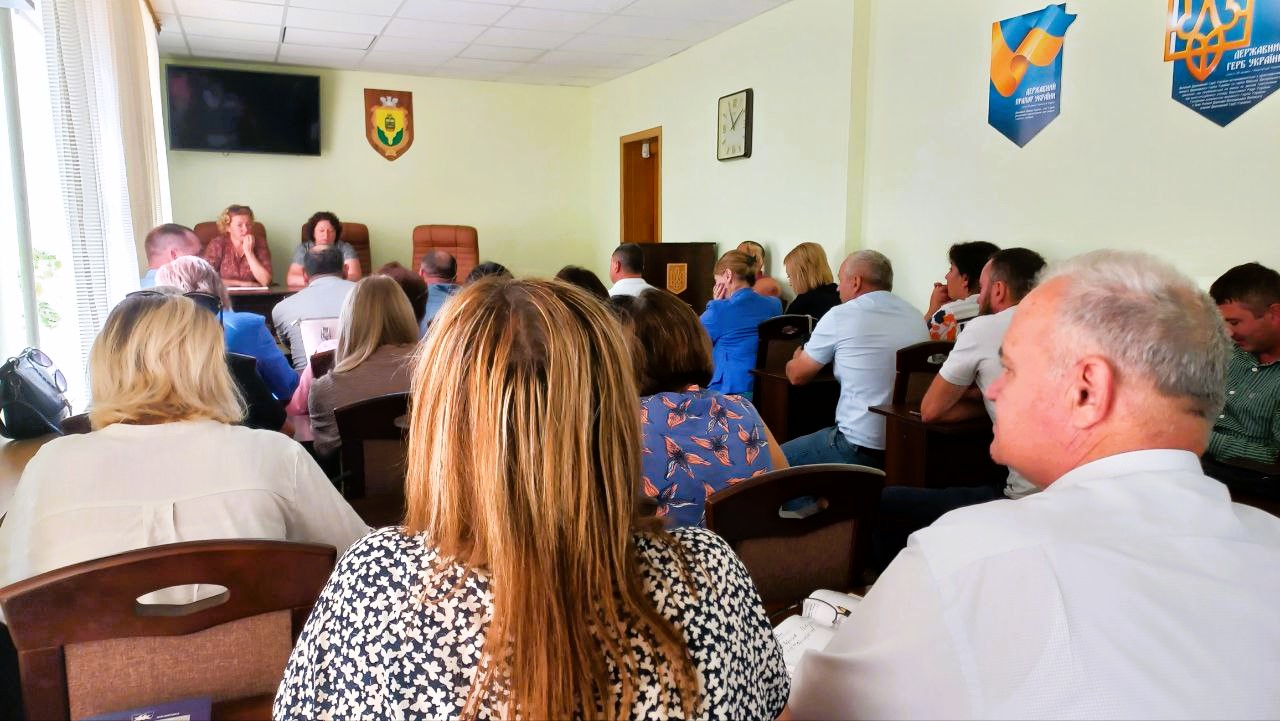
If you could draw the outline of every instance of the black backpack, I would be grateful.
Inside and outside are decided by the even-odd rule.
[[[11,439],[30,439],[51,433],[60,434],[60,421],[70,415],[71,407],[64,394],[67,387],[65,378],[45,353],[35,348],[29,348],[0,366],[0,434]]]

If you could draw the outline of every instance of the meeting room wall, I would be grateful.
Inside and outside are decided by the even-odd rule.
[[[1066,33],[1060,117],[1021,149],[986,124],[992,22],[1043,8],[1044,3],[1021,0],[950,0],[921,4],[882,2],[873,4],[863,242],[888,254],[897,267],[897,291],[923,308],[932,285],[947,271],[946,248],[955,241],[982,239],[1004,246],[1030,246],[1054,260],[1097,248],[1140,249],[1166,257],[1205,286],[1227,268],[1253,259],[1280,268],[1274,208],[1276,194],[1275,169],[1280,166],[1280,93],[1262,101],[1224,129],[1170,99],[1172,66],[1161,59],[1166,0],[1069,0],[1067,10],[1079,16]]]
[[[763,243],[769,251],[770,273],[782,277],[782,256],[799,242],[820,242],[835,263],[845,250],[851,123],[851,60],[853,53],[854,3],[849,0],[793,0],[659,63],[591,89],[591,220],[600,253],[596,268],[603,268],[620,234],[619,137],[653,127],[662,126],[662,241],[667,242],[714,241],[725,251],[747,238]],[[750,87],[755,95],[752,157],[727,161],[716,160],[717,98]]]
[[[184,225],[212,219],[229,203],[249,204],[268,231],[276,281],[282,282],[302,224],[316,210],[331,210],[344,219],[368,224],[375,267],[392,260],[410,263],[412,227],[420,224],[439,223],[477,226],[482,259],[500,261],[521,274],[552,274],[566,263],[591,263],[597,251],[589,229],[587,138],[590,115],[586,88],[509,84],[313,68],[201,62],[205,65],[320,75],[322,144],[320,157],[168,151],[174,219]],[[371,148],[364,134],[363,90],[368,87],[413,92],[415,141],[402,158],[389,162]]]

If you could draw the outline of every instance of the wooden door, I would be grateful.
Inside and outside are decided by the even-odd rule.
[[[620,166],[621,208],[620,243],[661,243],[661,128],[657,127],[629,135],[620,138]]]

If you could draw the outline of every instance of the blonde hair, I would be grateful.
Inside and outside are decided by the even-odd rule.
[[[183,256],[170,261],[156,271],[155,282],[157,286],[174,286],[185,292],[202,292],[218,297],[224,309],[231,310],[232,306],[229,292],[219,273],[204,259],[198,256]]]
[[[186,297],[156,291],[128,296],[113,308],[91,349],[89,363],[92,404],[88,417],[95,430],[117,423],[150,424],[184,420],[207,419],[225,423],[239,423],[246,410],[226,364],[223,330],[211,313]]]
[[[714,274],[718,275],[726,270],[730,270],[736,279],[744,281],[750,286],[754,286],[758,267],[756,259],[744,251],[738,250],[727,251],[719,260],[714,267]]]
[[[383,275],[372,275],[360,280],[344,302],[339,316],[341,332],[338,348],[335,353],[333,372],[340,373],[354,369],[369,358],[382,345],[416,343],[418,339],[418,328],[412,308],[405,293],[393,278]]]
[[[466,287],[443,308],[421,350],[413,382],[406,496],[406,532],[425,534],[444,559],[489,572],[493,611],[483,646],[487,659],[481,662],[461,716],[474,719],[488,707],[526,718],[625,717],[646,690],[636,685],[642,659],[627,634],[641,633],[654,654],[666,699],[680,703],[685,718],[696,712],[699,678],[681,633],[659,613],[642,588],[635,534],[647,530],[657,542],[680,546],[640,511],[641,444],[638,394],[625,335],[607,307],[584,291],[559,281],[484,279]],[[621,693],[613,693],[609,665],[616,670]]]
[[[249,206],[233,204],[230,205],[221,212],[217,220],[217,226],[219,233],[227,233],[233,216],[247,215],[251,224],[255,221],[254,213]]]
[[[811,242],[804,242],[792,249],[784,258],[784,267],[793,289],[799,294],[833,283],[834,279],[824,248],[819,244]]]
[[[766,259],[764,247],[756,241],[747,240],[740,243],[736,249],[750,256],[755,262],[756,273],[758,273],[764,270],[766,263]]]

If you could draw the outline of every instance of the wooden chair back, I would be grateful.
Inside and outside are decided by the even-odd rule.
[[[934,378],[954,346],[954,342],[944,341],[926,341],[899,349],[896,355],[896,373],[893,389],[892,402],[896,404],[907,403],[919,405]]]
[[[381,395],[335,409],[335,419],[341,441],[340,454],[342,470],[341,474],[343,494],[365,521],[376,527],[401,522],[404,514],[404,488],[407,429],[401,426],[407,421],[409,406],[408,392]]]
[[[791,360],[796,350],[806,342],[812,333],[813,319],[806,315],[780,315],[760,323],[757,330],[759,338],[756,367],[761,370],[784,371],[787,362]]]
[[[313,379],[318,379],[326,375],[334,367],[335,350],[327,350],[314,353],[310,357],[309,363],[312,369]]]
[[[202,251],[213,238],[219,235],[216,221],[205,221],[196,224],[193,229],[201,244]],[[255,221],[253,224],[253,233],[256,241],[267,241],[267,236],[264,225],[260,222]]]
[[[412,236],[412,270],[417,271],[422,258],[428,250],[442,250],[448,252],[455,258],[457,266],[456,282],[461,283],[479,262],[478,239],[477,229],[471,226],[451,225],[419,225],[414,228]]]
[[[706,499],[706,526],[723,537],[734,549],[750,573],[766,606],[776,607],[797,602],[817,588],[848,590],[862,586],[884,482],[884,473],[878,469],[848,464],[820,464],[776,470],[722,489]],[[787,511],[784,506],[798,505],[798,510]]]
[[[179,699],[206,696],[217,702],[254,702],[258,710],[267,710],[294,642],[335,564],[335,548],[323,545],[257,540],[216,540],[171,544],[131,551],[54,570],[0,589],[0,601],[18,657],[26,718],[78,718]],[[187,605],[149,605],[137,600],[154,590],[193,584],[215,584],[227,590]]]
[[[373,271],[371,257],[371,246],[368,228],[367,224],[345,221],[341,221],[342,231],[339,240],[349,243],[356,251],[359,257],[362,275],[370,275]],[[300,242],[305,242],[309,239],[306,234],[306,224],[304,223],[300,230]]]

